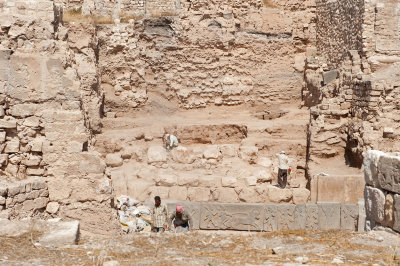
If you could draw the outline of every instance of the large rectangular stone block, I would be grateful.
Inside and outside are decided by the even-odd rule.
[[[324,85],[326,85],[330,83],[336,79],[337,77],[338,79],[338,74],[339,74],[338,70],[333,70],[325,72],[321,75],[323,75],[323,81]]]
[[[278,221],[277,217],[278,215],[278,211],[277,209],[279,205],[277,204],[269,204],[271,205],[266,205],[264,209],[264,216],[263,227],[263,231],[270,232],[278,230],[278,224],[277,226]]]
[[[399,232],[400,232],[400,195],[394,195],[394,222],[393,229]]]
[[[380,187],[386,190],[396,193],[400,193],[400,156],[391,156],[386,154],[380,156],[378,164],[378,179]]]
[[[176,205],[180,204],[181,205],[183,206],[184,210],[188,211],[191,215],[192,216],[194,225],[193,224],[193,229],[198,230],[200,227],[200,222],[201,216],[200,218],[201,208],[201,203],[197,202],[183,202],[171,200],[164,200],[163,202],[167,205],[168,211],[169,215],[170,214],[176,211]]]
[[[319,229],[321,230],[325,230],[340,229],[340,203],[320,202],[316,204],[318,205],[318,221]]]
[[[366,214],[367,218],[374,221],[375,222],[379,223],[383,223],[384,219],[384,214],[385,196],[382,190],[368,186],[366,186],[365,189],[364,194],[365,204]]]
[[[363,232],[365,231],[366,219],[365,203],[364,199],[359,199],[358,202],[358,211],[359,215],[358,218],[358,222],[357,227],[358,225],[357,231],[359,232]]]
[[[356,231],[357,229],[359,210],[358,205],[352,204],[342,204],[341,207],[340,221],[341,223],[341,229],[345,230],[349,230]]]
[[[264,208],[264,204],[251,204],[211,203],[202,203],[201,208],[200,229],[240,230],[249,231],[261,231],[263,228]]]

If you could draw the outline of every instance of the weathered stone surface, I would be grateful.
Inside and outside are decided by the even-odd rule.
[[[360,232],[364,232],[366,228],[366,216],[365,203],[364,199],[359,199],[358,202],[358,212],[359,216],[358,221],[357,227],[358,225],[357,231]]]
[[[163,147],[159,146],[151,146],[153,147],[149,147],[147,154],[148,159],[148,163],[152,163],[165,162],[167,161],[167,153],[165,149]]]
[[[20,146],[20,142],[18,138],[14,138],[11,140],[6,142],[6,145],[4,151],[6,153],[15,153],[19,152]]]
[[[395,194],[394,197],[394,222],[393,229],[399,232],[400,232],[400,195]]]
[[[205,202],[209,201],[210,197],[210,190],[209,188],[193,187],[189,187],[187,192],[188,198],[190,201],[194,201]]]
[[[338,79],[338,74],[339,74],[338,70],[333,70],[325,72],[321,75],[323,75],[323,79],[324,85],[326,85],[330,83],[336,79],[337,77]]]
[[[293,195],[291,190],[286,188],[287,189],[283,189],[273,186],[269,186],[268,189],[268,196],[270,201],[274,203],[290,202],[292,198]]]
[[[367,218],[371,219],[378,223],[382,223],[384,220],[384,215],[385,195],[380,189],[367,186],[365,188],[365,205],[367,216]]]
[[[188,195],[188,191],[187,187],[175,186],[174,186],[170,188],[169,193],[169,199],[174,200],[179,200],[183,201],[187,200]]]
[[[57,213],[57,210],[58,212],[60,206],[58,202],[49,202],[47,205],[46,210],[48,213],[53,214]]]
[[[106,157],[106,165],[112,167],[118,167],[122,165],[123,163],[123,159],[122,159],[120,154],[107,154]]]
[[[239,150],[239,157],[244,160],[249,162],[250,163],[255,163],[257,159],[258,153],[258,148],[255,146],[241,146]]]
[[[296,205],[290,204],[281,204],[277,206],[277,224],[278,230],[292,230],[296,228],[296,216],[295,218]]]
[[[160,173],[156,179],[156,185],[161,186],[171,187],[177,184],[177,176],[173,174]]]
[[[249,187],[246,187],[241,189],[238,196],[239,197],[240,201],[248,203],[256,203],[265,202],[267,197],[266,193],[264,193],[265,191],[259,189],[253,186]]]
[[[270,205],[265,205],[264,210],[264,214],[263,231],[270,232],[278,230],[278,211],[277,209],[279,205],[269,204]]]
[[[322,230],[340,229],[340,204],[338,203],[333,203],[324,202],[320,203],[317,203],[318,207],[318,221],[319,229]]]
[[[319,229],[319,225],[318,220],[319,222],[319,212],[318,205],[313,203],[307,203],[305,206],[306,214],[305,229],[308,230],[315,230]]]
[[[186,202],[170,200],[165,200],[163,201],[167,206],[168,210],[169,214],[170,214],[176,211],[176,205],[179,204],[183,206],[184,210],[188,211],[191,215],[193,219],[193,224],[194,222],[193,229],[195,229],[196,230],[200,228],[200,223],[201,219],[200,215],[201,211],[201,203],[197,202]]]
[[[185,147],[180,146],[175,149],[174,148],[171,152],[172,157],[175,162],[186,164],[190,164],[194,162],[196,159],[196,155],[192,149],[189,149]]]
[[[232,176],[226,176],[221,178],[221,183],[223,187],[229,187],[234,188],[237,184],[237,178]]]
[[[3,129],[13,129],[17,127],[16,121],[14,120],[10,120],[0,119],[0,128]]]
[[[378,182],[378,164],[380,156],[384,155],[384,152],[374,150],[370,150],[368,151],[367,151],[363,161],[364,167],[364,174],[365,180],[367,184],[372,186],[376,186]]]
[[[292,188],[293,198],[293,203],[296,204],[303,204],[307,203],[310,199],[310,194],[311,194],[309,190],[305,188],[294,188],[293,190]]]
[[[206,204],[202,204],[201,207],[200,228],[203,229],[235,230],[255,231],[259,231],[263,230],[264,214],[264,204],[218,204],[208,203]]]
[[[384,225],[392,228],[394,224],[394,196],[390,193],[386,195],[386,196],[384,209],[385,213]]]
[[[220,148],[217,146],[209,146],[203,153],[203,157],[206,159],[214,159],[218,160],[222,158],[222,154]]]
[[[378,179],[380,187],[386,190],[396,193],[400,193],[400,156],[391,156],[387,154],[380,156],[378,164]]]
[[[229,203],[237,202],[239,201],[237,192],[236,192],[234,188],[227,188],[221,187],[223,188],[218,188],[212,191],[212,197],[215,201]]]
[[[341,229],[346,230],[350,230],[355,231],[357,230],[358,218],[359,212],[358,205],[352,204],[342,204],[341,206],[340,221],[340,225]]]
[[[45,246],[61,246],[71,244],[77,244],[79,239],[79,231],[80,221],[72,221],[70,222],[61,222],[49,223],[49,229],[43,236],[38,239],[40,243]]]

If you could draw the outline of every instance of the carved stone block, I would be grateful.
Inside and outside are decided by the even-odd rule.
[[[318,207],[318,221],[319,229],[322,230],[340,229],[340,212],[341,208],[340,203],[335,203],[323,202],[321,203],[317,203]]]
[[[359,228],[357,228],[358,221],[359,209],[358,205],[352,204],[342,204],[341,207],[341,212],[340,216],[341,220],[341,229],[346,230],[350,230],[355,231]]]
[[[193,224],[193,229],[198,230],[200,227],[200,211],[201,207],[199,202],[185,202],[169,200],[164,200],[163,202],[167,205],[168,211],[169,214],[176,211],[176,205],[179,204],[183,206],[184,210],[188,211],[191,215],[192,216],[194,225]]]
[[[200,229],[208,229],[231,230],[257,231],[261,231],[263,228],[264,208],[264,204],[245,204],[215,203],[202,203],[201,206]]]

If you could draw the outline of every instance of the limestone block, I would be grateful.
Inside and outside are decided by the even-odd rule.
[[[22,159],[22,164],[28,166],[38,166],[40,163],[42,159],[41,156],[31,155],[28,156],[28,157],[23,160]]]
[[[337,79],[339,74],[338,70],[335,69],[335,70],[328,71],[323,73],[322,75],[323,77],[323,81],[324,85],[326,85],[330,83],[336,79],[336,77]]]
[[[215,201],[228,203],[232,203],[237,202],[239,201],[237,192],[236,192],[234,188],[216,188],[212,193],[212,197]]]
[[[273,163],[271,159],[265,157],[261,157],[257,159],[256,163],[259,165],[264,167],[269,170],[272,167]]]
[[[48,213],[53,214],[57,213],[59,209],[60,206],[58,202],[49,202],[47,205],[46,210]]]
[[[8,154],[0,154],[0,166],[4,166],[8,164]]]
[[[0,131],[0,143],[4,143],[6,139],[6,132],[2,131]]]
[[[26,117],[35,115],[40,106],[39,104],[33,104],[27,103],[25,104],[18,104],[11,106],[11,108],[9,110],[9,114],[15,117],[24,118]]]
[[[43,143],[43,139],[37,138],[34,139],[34,140],[29,143],[31,147],[31,151],[36,152],[42,152]]]
[[[275,204],[268,204],[270,205],[265,205],[264,210],[264,214],[263,231],[270,232],[278,230],[278,213],[277,209],[279,205]]]
[[[340,229],[340,213],[341,207],[339,203],[319,202],[317,203],[318,207],[318,221],[319,229],[321,230],[325,230]]]
[[[203,157],[206,159],[213,159],[218,160],[222,158],[222,154],[220,148],[217,146],[209,146],[203,153]]]
[[[378,182],[378,164],[380,156],[384,155],[386,153],[379,151],[374,150],[370,150],[366,152],[366,153],[363,164],[364,164],[364,172],[365,182],[369,185],[376,187],[376,186]]]
[[[378,164],[378,179],[380,187],[386,190],[396,193],[400,193],[400,156],[391,156],[387,154],[380,156]]]
[[[395,194],[394,197],[394,222],[393,229],[397,231],[398,232],[400,232],[400,195]]]
[[[0,129],[13,129],[17,128],[17,125],[16,120],[12,120],[0,119]]]
[[[304,204],[300,205],[294,205],[296,206],[295,211],[295,224],[294,222],[293,230],[302,230],[306,229],[307,216],[307,212],[306,205]]]
[[[200,229],[232,230],[259,231],[263,230],[264,214],[264,204],[237,204],[227,203],[223,204],[211,203],[203,203],[201,206]]]
[[[178,185],[180,186],[195,187],[199,186],[199,178],[197,176],[189,175],[181,175],[179,176],[178,177]]]
[[[200,218],[201,208],[201,203],[195,202],[184,202],[172,200],[164,200],[163,202],[167,205],[168,211],[169,215],[170,214],[176,211],[176,205],[179,204],[183,206],[184,210],[189,212],[191,215],[193,219],[193,224],[194,222],[193,229],[195,229],[196,230],[200,228],[200,224],[201,216]]]
[[[358,225],[357,231],[360,232],[364,232],[366,228],[366,217],[365,204],[365,200],[363,199],[358,199],[358,212],[359,216],[358,221],[357,227]]]
[[[169,191],[169,197],[167,198],[174,200],[178,200],[183,201],[187,200],[188,193],[188,189],[186,187],[174,186],[175,187],[171,187]]]
[[[173,174],[162,174],[164,173],[160,174],[159,175],[156,180],[156,185],[158,186],[162,186],[171,187],[177,184],[177,177]]]
[[[310,194],[311,194],[309,190],[305,188],[294,188],[293,190],[292,188],[293,198],[293,203],[296,204],[303,204],[307,203],[310,199]]]
[[[189,187],[188,190],[188,199],[191,201],[205,202],[209,201],[210,197],[210,190],[209,188],[193,187]]]
[[[160,196],[162,200],[163,199],[168,198],[169,192],[170,187],[153,186],[152,186],[148,188],[148,195],[152,198],[154,198],[156,196]]]
[[[384,225],[392,228],[394,224],[394,197],[392,194],[388,193],[386,196],[384,210],[385,210],[385,214]]]
[[[24,193],[23,193],[16,195],[13,200],[13,202],[14,204],[19,203],[21,203],[25,201],[26,199],[26,195],[28,194]]]
[[[378,223],[382,223],[384,220],[384,214],[385,196],[383,192],[379,189],[366,186],[364,191],[365,205],[367,217],[368,218]]]
[[[49,198],[47,197],[40,197],[33,200],[34,201],[34,205],[35,209],[41,209],[46,207],[48,202],[49,202]]]
[[[207,187],[212,188],[210,187],[215,187],[219,186],[220,183],[221,185],[221,179],[223,178],[216,176],[202,176],[198,179],[199,183],[199,186],[203,187]]]
[[[28,169],[27,167],[26,174],[29,176],[41,176],[45,174],[45,169],[43,168],[33,167],[29,167]]]
[[[340,226],[342,230],[347,230],[356,231],[357,229],[359,210],[358,205],[354,204],[342,204],[341,206],[340,221],[341,225]]]
[[[237,178],[235,177],[229,176],[225,176],[221,178],[221,183],[223,187],[229,187],[234,188],[237,184]]]
[[[256,186],[257,184],[258,178],[255,176],[248,176],[250,177],[245,177],[244,179],[246,187],[247,186]]]
[[[122,159],[120,154],[107,154],[106,157],[106,165],[110,167],[118,167],[122,165],[123,165],[123,159]]]
[[[269,186],[268,189],[268,196],[270,201],[274,203],[290,202],[292,198],[293,195],[291,190],[289,189],[283,189],[273,186]]]
[[[290,204],[280,204],[278,205],[277,206],[277,229],[280,230],[291,230],[295,229],[296,225],[296,219],[295,215],[296,205]]]
[[[149,147],[147,154],[148,162],[149,164],[153,163],[162,162],[166,162],[167,160],[167,153],[165,149],[161,146],[151,146],[153,147]]]
[[[33,117],[29,117],[24,120],[23,125],[27,127],[38,128],[40,124],[40,119],[38,117],[32,116]]]
[[[259,193],[255,187],[246,187],[242,189],[241,190],[238,196],[240,200],[240,201],[250,203],[264,203],[267,197],[266,193]]]
[[[25,191],[25,186],[23,184],[17,183],[15,183],[8,186],[8,192],[7,197],[13,197],[21,193],[24,193]]]
[[[253,175],[257,178],[257,182],[262,183],[270,183],[272,180],[272,175],[270,169],[267,170],[265,169],[261,170],[258,170],[253,173]]]
[[[237,157],[238,153],[237,147],[233,145],[225,144],[226,145],[221,145],[220,148],[221,152],[223,157],[228,158]]]
[[[8,189],[5,185],[1,185],[0,183],[0,196],[6,197],[4,196],[6,196],[8,192]]]
[[[39,238],[40,243],[45,246],[59,246],[73,244],[77,244],[79,237],[79,231],[80,221],[72,221],[70,222],[54,222],[54,224],[49,224],[50,228],[44,235]]]
[[[255,163],[257,159],[258,153],[258,148],[255,146],[241,146],[239,150],[239,157],[244,160],[249,162],[250,163]]]
[[[40,195],[41,190],[34,190],[28,193],[26,193],[26,198],[27,200],[31,200],[39,197]]]
[[[19,152],[20,146],[20,142],[18,138],[14,138],[9,141],[6,142],[6,147],[5,145],[4,153],[15,153]]]
[[[46,182],[42,180],[41,180],[36,179],[32,180],[32,188],[33,190],[37,190],[46,189],[47,187],[47,186]]]
[[[186,164],[192,164],[196,159],[196,155],[193,150],[194,149],[189,149],[185,147],[181,146],[180,146],[175,149],[174,148],[171,152],[172,157],[175,162]]]

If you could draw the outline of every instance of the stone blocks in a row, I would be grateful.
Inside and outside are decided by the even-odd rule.
[[[326,202],[320,203],[310,203],[302,205],[286,204],[270,204],[266,205],[262,204],[232,203],[207,203],[191,202],[165,201],[167,205],[169,212],[174,212],[177,204],[181,204],[192,215],[194,222],[194,229],[213,230],[229,230],[252,231],[264,231],[269,232],[281,230],[328,230],[339,229],[356,231],[358,226],[359,206],[355,204],[350,204],[330,203]]]

